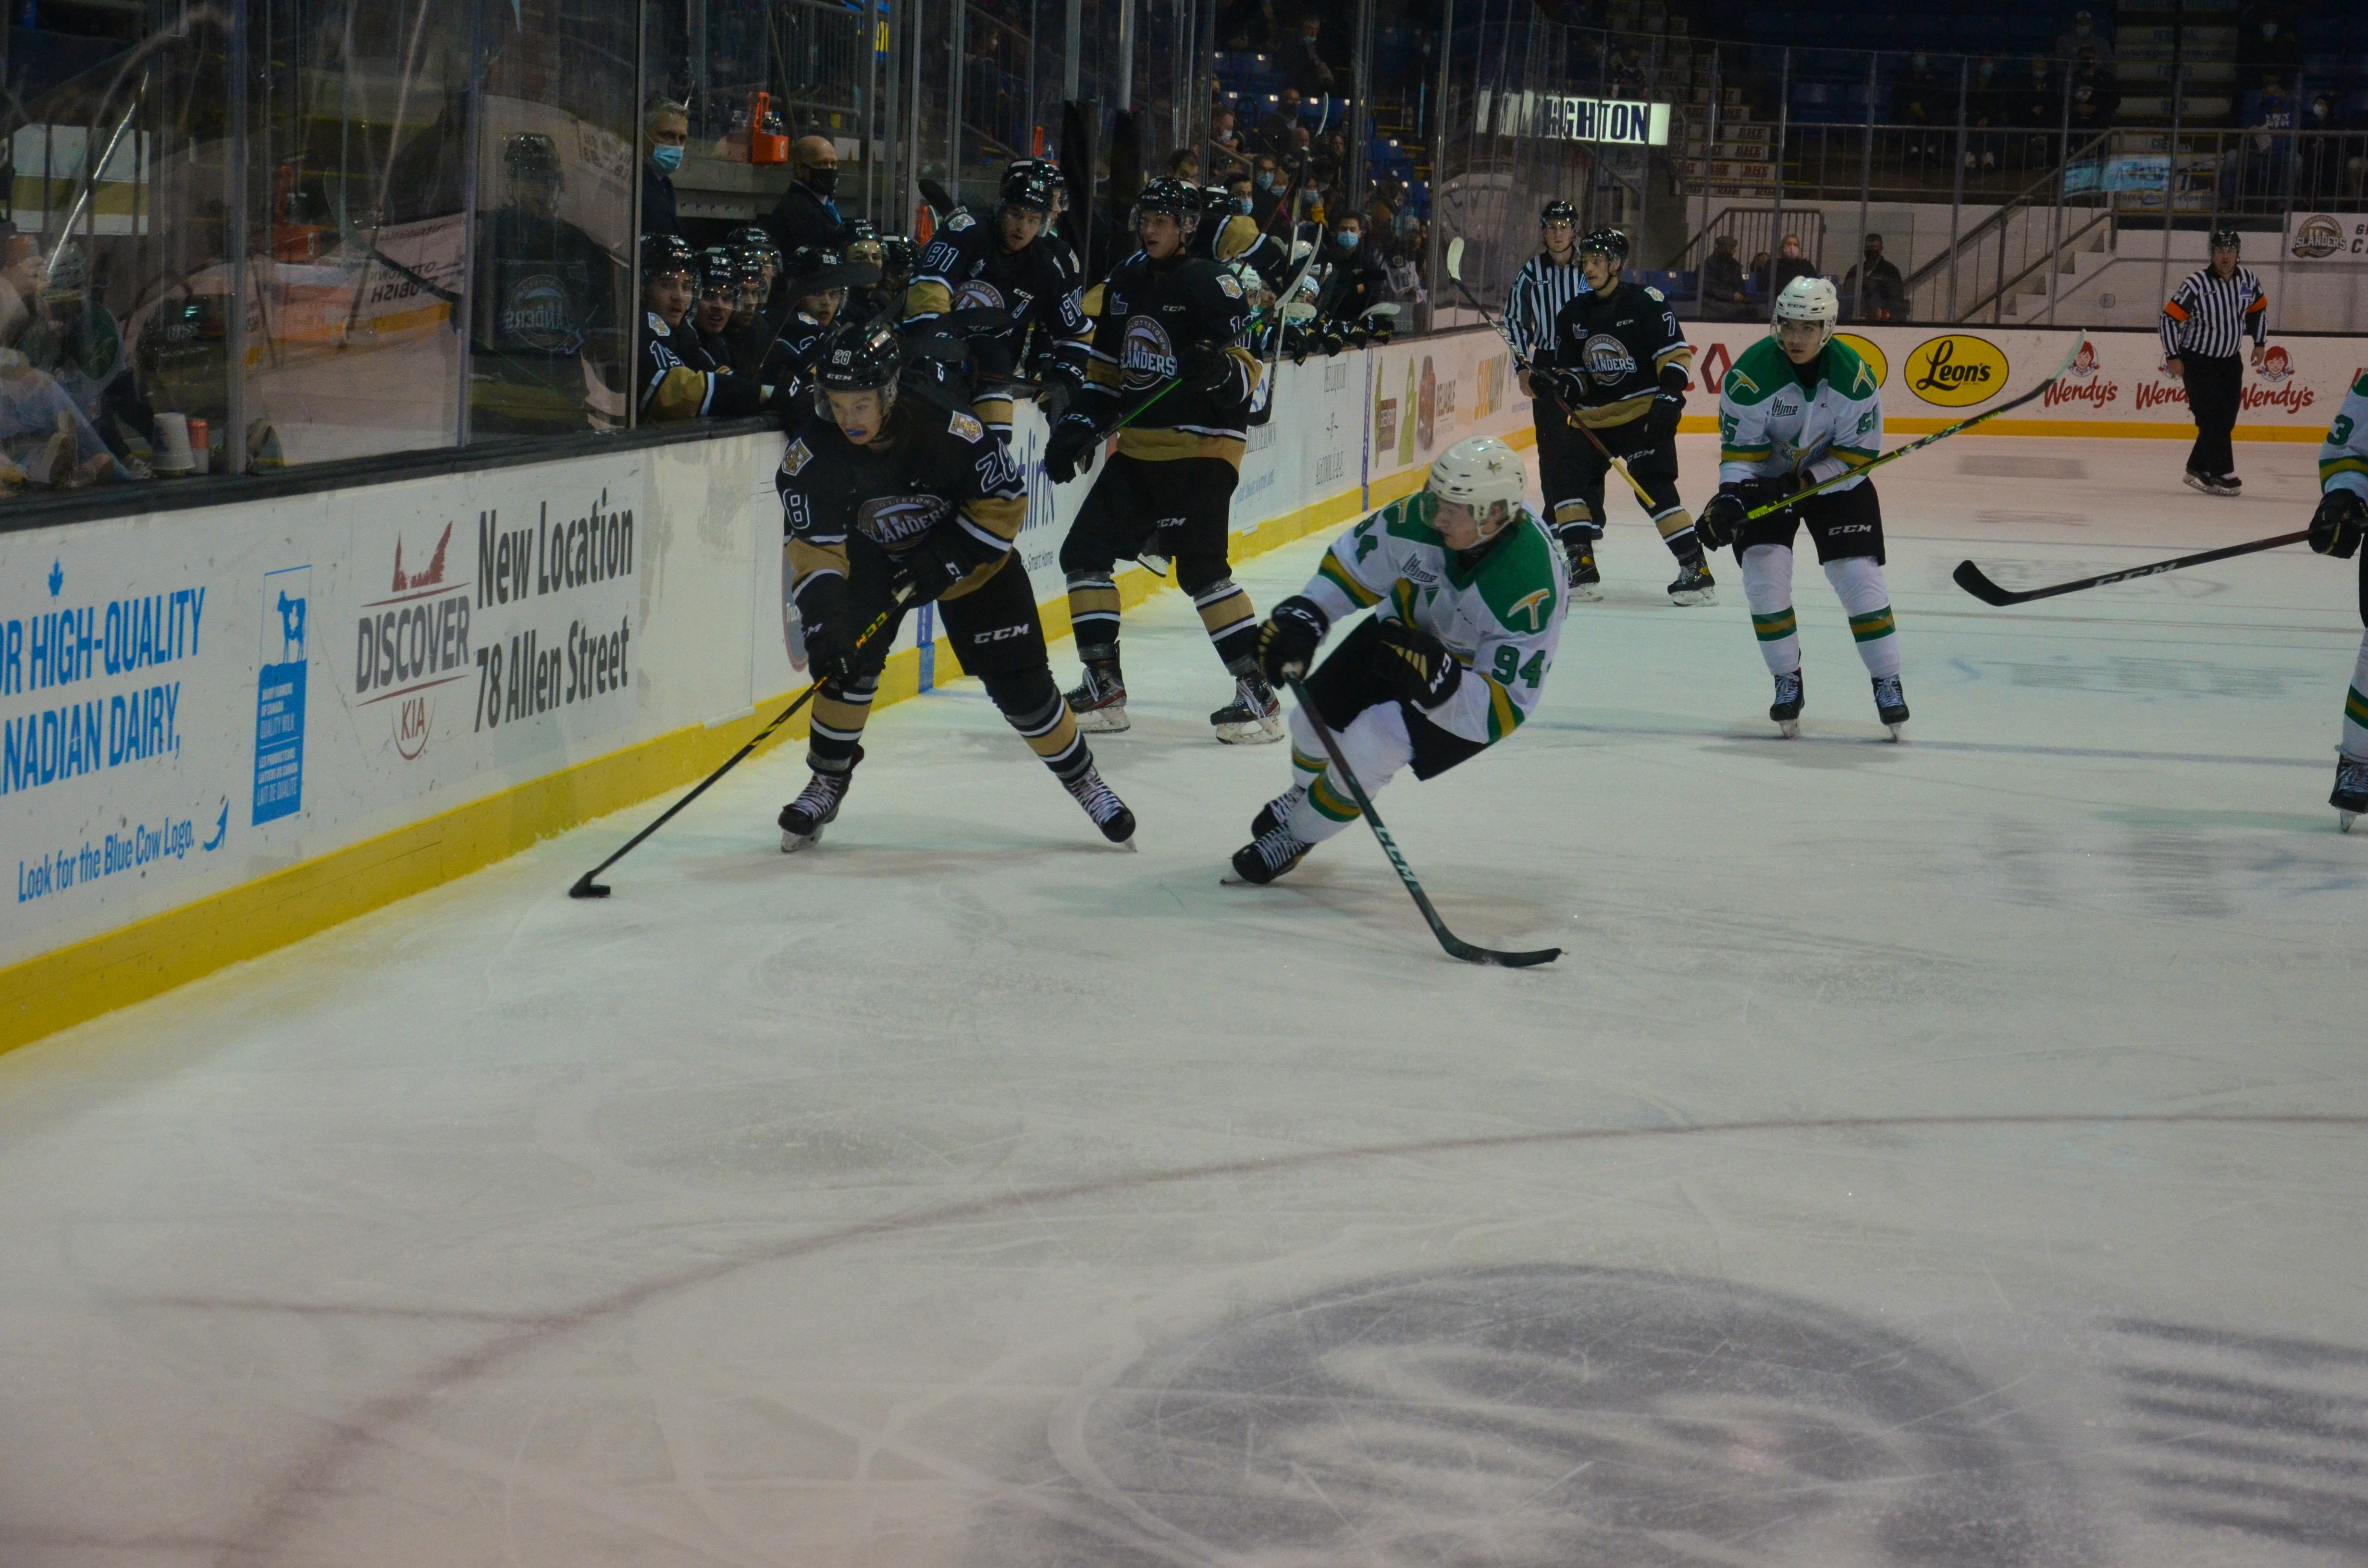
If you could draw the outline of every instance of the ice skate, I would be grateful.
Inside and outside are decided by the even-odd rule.
[[[803,794],[782,809],[777,821],[782,832],[781,853],[793,853],[817,844],[824,827],[835,820],[850,786],[852,766],[848,770],[834,773],[815,771]]]
[[[2209,483],[2213,493],[2227,496],[2242,495],[2242,483],[2240,479],[2232,472],[2213,477]]]
[[[1131,842],[1137,824],[1131,811],[1109,787],[1095,768],[1088,767],[1081,776],[1064,786],[1110,842],[1133,847]]]
[[[2339,750],[2338,778],[2328,802],[2338,810],[2340,831],[2348,833],[2358,817],[2368,812],[2368,760]]]
[[[1266,803],[1254,818],[1251,827],[1252,837],[1261,837],[1286,823],[1305,796],[1305,788],[1294,784],[1291,789]]]
[[[1697,556],[1680,564],[1679,575],[1667,588],[1672,604],[1682,607],[1716,604],[1714,579],[1702,557]]]
[[[1122,733],[1132,726],[1126,712],[1126,690],[1114,646],[1104,652],[1081,650],[1085,676],[1078,687],[1066,693],[1066,700],[1080,731],[1098,733]]]
[[[2214,478],[2189,469],[2183,473],[2183,481],[2187,486],[2203,494],[2211,494],[2218,493]]]
[[[1901,739],[1904,727],[1910,716],[1900,676],[1873,676],[1872,685],[1880,721],[1888,727],[1892,739],[1896,742]]]
[[[1802,671],[1796,670],[1774,676],[1774,699],[1769,710],[1770,718],[1778,724],[1782,736],[1788,739],[1796,737],[1799,732],[1799,719],[1804,703],[1804,685]]]
[[[1280,700],[1260,675],[1253,674],[1237,676],[1235,699],[1210,715],[1217,740],[1226,744],[1266,744],[1281,739],[1285,730]]]
[[[1293,869],[1314,846],[1297,836],[1285,824],[1264,833],[1235,853],[1231,862],[1235,879],[1253,885],[1266,885]]]
[[[1570,568],[1570,593],[1573,599],[1593,602],[1601,600],[1600,574],[1593,554],[1593,539],[1577,536],[1567,543],[1566,551]]]

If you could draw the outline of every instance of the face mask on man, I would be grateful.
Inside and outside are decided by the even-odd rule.
[[[804,182],[808,188],[817,196],[827,199],[835,192],[838,178],[838,170],[835,166],[812,168],[805,172]]]
[[[1357,248],[1361,235],[1356,231],[1340,231],[1336,233],[1336,242],[1343,252],[1352,251]]]
[[[1256,176],[1256,186],[1261,190],[1271,190],[1275,182],[1273,173],[1261,171]]]
[[[660,172],[669,175],[678,169],[683,161],[685,150],[683,146],[675,144],[660,144],[653,148],[651,155],[652,162]]]

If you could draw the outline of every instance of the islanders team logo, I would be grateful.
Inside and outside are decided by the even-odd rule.
[[[856,527],[863,535],[887,549],[909,545],[951,513],[951,506],[945,498],[934,495],[885,496],[864,502],[857,510]]]
[[[1634,374],[1637,367],[1635,359],[1625,343],[1611,334],[1597,334],[1587,339],[1581,349],[1581,360],[1589,377],[1600,386],[1611,387]]]
[[[2346,235],[2340,220],[2325,214],[2315,214],[2303,221],[2297,228],[2291,247],[2292,254],[2298,258],[2308,259],[2323,258],[2346,248]]]
[[[499,307],[498,331],[530,353],[572,354],[579,350],[584,337],[575,329],[571,302],[562,278],[548,273],[533,273],[515,282]]]
[[[1903,375],[1907,386],[1920,400],[1942,407],[1967,407],[1985,402],[2005,390],[2010,367],[2005,353],[1987,340],[1971,335],[1951,334],[1927,340],[1910,352]]]
[[[1177,363],[1172,342],[1159,322],[1147,315],[1134,315],[1128,320],[1121,350],[1122,385],[1129,391],[1145,390],[1177,375]]]
[[[979,308],[1000,309],[1006,307],[1005,296],[993,285],[981,278],[962,281],[953,292],[951,307],[955,310]]]

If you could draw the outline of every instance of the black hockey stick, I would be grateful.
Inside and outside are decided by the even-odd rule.
[[[626,856],[733,769],[814,697],[822,682],[818,680],[803,691],[783,711],[692,790],[615,852],[578,879],[568,890],[570,898],[607,898],[612,889],[593,880]],[[854,644],[859,652],[885,626],[894,609],[882,610]],[[912,591],[908,587],[897,593],[896,605],[901,606]]]
[[[2088,341],[2085,331],[2078,335],[2074,344],[2055,370],[2022,395],[1880,455],[1870,461],[1748,511],[1747,520],[1755,519],[1790,507],[1800,500],[1864,475],[1873,469],[1907,456],[2036,400],[2061,381],[2070,369]]]
[[[1532,390],[1543,385],[1550,402],[1563,414],[1566,425],[1580,430],[1611,469],[1620,473],[1649,515],[1655,503],[1623,461],[1614,456],[1591,428],[1580,423],[1551,381],[1541,382],[1503,322],[1492,316],[1466,286],[1461,275],[1464,242],[1460,235],[1449,243],[1446,257],[1448,274],[1469,305],[1495,328],[1511,352],[1517,367],[1531,376]]]
[[[1452,957],[1472,963],[1501,967],[1530,967],[1553,961],[1562,954],[1559,948],[1516,952],[1497,950],[1463,942],[1449,931],[1376,813],[1371,800],[1342,753],[1338,741],[1321,717],[1300,676],[1289,676],[1287,683],[1322,742],[1334,769],[1349,789],[1368,824],[1440,945]]]
[[[1988,578],[1972,560],[1961,561],[1952,575],[1958,585],[1980,600],[1994,607],[2006,607],[2093,588],[2306,541],[2310,531],[2306,529],[2028,591],[2015,592],[2004,589]]]

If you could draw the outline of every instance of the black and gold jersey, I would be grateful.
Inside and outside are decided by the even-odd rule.
[[[1105,429],[1138,408],[1143,412],[1119,434],[1119,452],[1148,461],[1212,455],[1238,466],[1246,447],[1247,414],[1264,368],[1242,343],[1250,309],[1240,284],[1213,260],[1188,256],[1156,263],[1139,250],[1114,268],[1104,285],[1091,345],[1087,410]],[[1181,373],[1187,350],[1204,346],[1225,352],[1234,362],[1232,377],[1214,392],[1182,384],[1163,392]]]
[[[1622,281],[1608,292],[1582,290],[1559,312],[1543,368],[1580,370],[1586,375],[1588,392],[1574,410],[1578,423],[1599,429],[1643,416],[1659,387],[1663,371],[1673,366],[1689,373],[1694,355],[1669,304],[1657,289]]]
[[[1028,513],[1024,476],[1002,440],[967,410],[951,409],[915,390],[899,396],[883,439],[857,447],[825,415],[808,419],[788,444],[775,481],[782,504],[792,595],[802,595],[819,579],[848,576],[850,541],[858,537],[891,556],[902,555],[929,538],[945,541],[974,568],[945,598],[956,598],[980,585],[1008,557]]]
[[[1195,232],[1189,253],[1224,264],[1240,264],[1251,267],[1269,290],[1279,290],[1291,275],[1289,248],[1281,239],[1266,233],[1252,217],[1239,213],[1206,214]]]
[[[762,388],[753,378],[736,375],[717,362],[700,342],[688,318],[672,329],[655,312],[645,312],[639,363],[639,400],[643,420],[654,422],[706,417],[738,417],[759,413],[763,403]]]
[[[1010,313],[1014,324],[1003,335],[1016,364],[1022,342],[1033,328],[1038,348],[1082,374],[1085,349],[1091,329],[1080,304],[1079,280],[1056,243],[1041,236],[1016,253],[1005,248],[997,225],[985,222],[940,235],[928,246],[903,301],[902,317],[906,324],[924,326],[944,313],[975,308],[1001,309]]]

